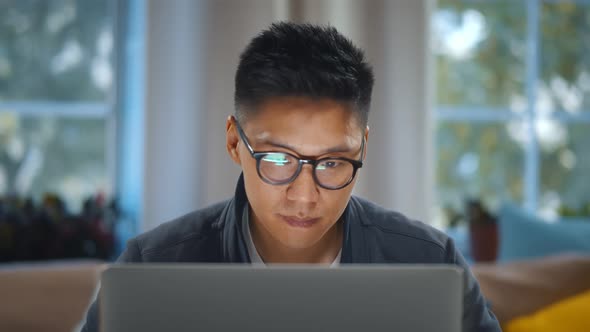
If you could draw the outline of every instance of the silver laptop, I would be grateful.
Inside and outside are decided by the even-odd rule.
[[[423,331],[454,332],[461,331],[463,284],[463,270],[453,265],[349,265],[333,268],[304,265],[287,265],[264,267],[245,265],[204,265],[198,264],[176,265],[129,264],[112,266],[102,274],[100,312],[101,332],[146,331],[273,331],[336,331],[340,332],[355,331]]]

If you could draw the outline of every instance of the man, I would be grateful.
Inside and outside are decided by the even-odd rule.
[[[208,262],[264,264],[269,263],[313,263],[331,265],[354,263],[444,263],[461,265],[467,272],[463,319],[464,331],[499,331],[498,323],[488,308],[476,281],[450,239],[442,233],[422,223],[410,220],[398,213],[386,210],[351,194],[367,151],[369,132],[367,124],[373,81],[373,73],[362,52],[333,28],[278,22],[254,38],[241,56],[235,79],[235,115],[228,118],[226,124],[226,147],[230,157],[243,171],[232,199],[189,214],[130,240],[119,262]],[[96,331],[97,318],[95,304],[89,313],[85,331]]]

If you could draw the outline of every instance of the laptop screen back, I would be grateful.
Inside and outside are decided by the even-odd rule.
[[[437,265],[394,265],[388,266],[354,265],[329,268],[300,265],[257,267],[246,265],[167,265],[131,264],[113,266],[103,273],[100,298],[101,330],[110,332],[129,331],[259,331],[422,331],[455,332],[461,330],[463,271],[455,266]]]

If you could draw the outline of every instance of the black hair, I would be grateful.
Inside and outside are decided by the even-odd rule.
[[[286,22],[274,23],[251,40],[241,55],[235,78],[235,92],[234,101],[238,121],[245,120],[249,114],[256,112],[256,107],[269,98],[278,97],[297,96],[315,98],[328,98],[349,104],[363,128],[367,123],[374,77],[372,68],[365,58],[363,51],[357,47],[348,39],[337,31],[334,27]]]

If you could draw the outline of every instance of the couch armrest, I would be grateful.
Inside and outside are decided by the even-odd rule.
[[[104,265],[97,262],[78,262],[74,263],[29,264],[25,265],[15,264],[0,266],[0,331],[73,331],[83,319],[97,288]]]
[[[526,260],[501,264],[474,264],[472,270],[479,282],[484,295],[492,304],[492,310],[503,325],[510,320],[517,317],[530,314],[544,307],[562,299],[575,295],[590,288],[590,256],[585,256],[574,254],[567,254],[531,260]]]

